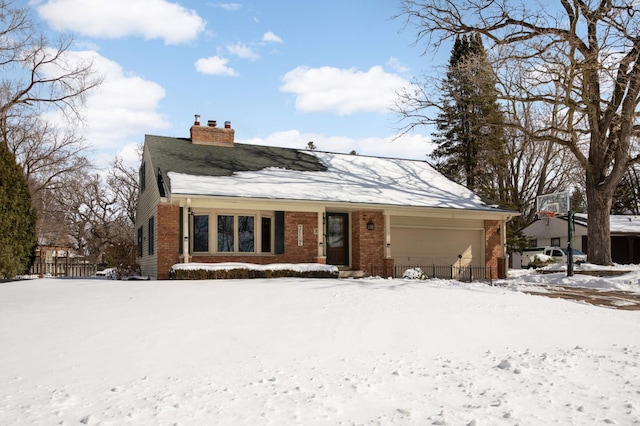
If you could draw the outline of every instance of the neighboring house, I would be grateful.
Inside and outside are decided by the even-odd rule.
[[[30,274],[35,275],[70,276],[78,277],[85,276],[93,276],[96,272],[98,266],[94,263],[90,263],[84,256],[76,254],[75,250],[71,248],[50,247],[48,246],[40,245],[35,248],[33,264],[30,269]]]
[[[611,248],[612,262],[620,264],[640,264],[640,216],[626,215],[610,215]],[[556,246],[567,247],[568,241],[568,220],[566,216],[555,217],[538,219],[523,229],[523,233],[529,238],[531,247]],[[573,247],[582,251],[588,255],[587,247],[588,239],[587,214],[575,214],[575,226],[573,232]],[[520,267],[520,257],[517,253],[513,255],[513,267]]]
[[[323,263],[337,265],[341,269],[391,276],[394,265],[454,265],[487,267],[494,277],[505,274],[505,222],[518,213],[499,209],[485,204],[469,190],[445,178],[424,161],[391,159],[234,143],[234,131],[228,122],[217,128],[214,121],[202,127],[197,116],[190,130],[190,139],[146,135],[140,171],[140,191],[136,223],[139,261],[143,274],[159,279],[167,279],[172,265],[184,262],[214,263],[237,262],[261,264],[278,263]]]

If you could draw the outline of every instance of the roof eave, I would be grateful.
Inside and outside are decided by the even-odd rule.
[[[351,211],[371,209],[384,211],[390,214],[403,214],[412,215],[418,213],[427,213],[431,216],[438,217],[457,217],[461,218],[471,216],[476,217],[481,215],[487,219],[502,220],[509,220],[521,214],[519,212],[501,209],[485,208],[466,208],[400,205],[377,203],[360,203],[314,200],[284,199],[268,198],[183,194],[171,194],[168,201],[174,204],[183,204],[188,199],[191,206],[209,207],[214,200],[217,207],[222,208],[237,207],[242,204],[255,207],[286,210],[292,208],[299,211],[311,210],[311,211],[340,210]]]

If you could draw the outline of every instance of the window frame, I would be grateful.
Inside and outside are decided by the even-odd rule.
[[[211,222],[210,218],[210,214],[198,213],[194,213],[191,218],[191,225],[190,227],[192,231],[190,248],[192,253],[210,253],[211,243],[211,235],[210,226]],[[196,217],[207,217],[206,242],[206,250],[196,250]]]
[[[275,222],[274,215],[270,214],[260,215],[260,242],[259,240],[260,248],[260,253],[267,254],[274,254],[275,242]],[[264,228],[265,230],[264,220],[269,220],[269,242],[268,240],[269,248],[267,252],[264,249],[265,240],[264,242]]]
[[[139,226],[137,230],[137,245],[138,257],[143,257],[143,246],[144,248],[143,241],[143,226]]]
[[[140,193],[144,193],[146,188],[146,162],[142,161],[139,171],[139,181],[140,179],[139,185],[140,189]]]
[[[561,239],[560,237],[550,238],[550,246],[555,247],[560,247],[561,245]]]
[[[154,216],[151,216],[148,220],[148,253],[150,256],[155,254],[155,221]]]
[[[198,209],[192,211],[190,222],[190,246],[191,252],[195,255],[231,255],[235,256],[250,255],[270,255],[275,253],[275,216],[274,212],[268,211],[250,211],[240,210],[236,211],[222,210],[212,210]],[[232,217],[233,223],[233,251],[223,251],[219,250],[219,218],[225,216]],[[248,217],[252,218],[253,226],[253,251],[240,251],[240,217]],[[195,218],[198,216],[204,216],[208,217],[207,237],[208,245],[208,251],[196,251],[195,242]],[[264,226],[269,226],[268,230],[269,238],[268,247],[270,251],[263,251],[266,245],[263,240]],[[263,222],[263,219],[267,221],[268,225]]]

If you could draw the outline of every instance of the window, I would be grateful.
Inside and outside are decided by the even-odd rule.
[[[242,215],[217,215],[217,252],[232,252],[251,253],[255,251],[255,217]]]
[[[193,222],[193,248],[194,252],[207,252],[209,249],[209,215],[194,215]]]
[[[560,238],[551,238],[551,246],[560,246]]]
[[[255,251],[255,242],[254,224],[255,220],[254,216],[238,216],[238,251],[241,252],[250,253]]]
[[[218,239],[217,252],[234,252],[234,216],[224,215],[219,215],[217,221],[218,219]]]
[[[137,231],[137,242],[138,256],[141,257],[143,256],[143,228],[139,227]]]
[[[207,214],[194,214],[193,219],[193,234],[192,239],[194,252],[237,253],[255,253],[259,250],[265,253],[273,253],[273,218],[268,216],[260,217],[256,215],[228,214],[211,215]],[[215,223],[214,234],[210,234],[209,223],[210,216]],[[210,248],[210,240],[215,242]]]
[[[272,240],[272,217],[262,217],[261,222],[261,252],[266,253],[270,253],[272,250],[271,244]]]
[[[139,178],[140,182],[139,183],[140,191],[141,193],[145,191],[146,183],[146,163],[143,161],[140,168],[139,173]]]
[[[537,247],[537,239],[533,238],[529,238],[531,239],[528,239],[528,247],[531,248]]]
[[[149,256],[154,254],[155,232],[154,221],[154,217],[150,217],[148,221],[148,252]]]

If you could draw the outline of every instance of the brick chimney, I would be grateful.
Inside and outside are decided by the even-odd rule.
[[[217,122],[213,120],[209,120],[206,126],[200,126],[200,116],[195,114],[195,121],[190,130],[190,135],[192,143],[197,144],[220,146],[227,146],[232,147],[234,144],[235,131],[232,129],[229,121],[225,122],[224,128],[217,127]]]

